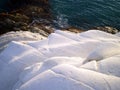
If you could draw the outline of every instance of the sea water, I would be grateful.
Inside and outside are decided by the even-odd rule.
[[[0,0],[0,12],[5,12],[9,10],[10,9],[6,8],[6,3],[10,0]]]
[[[52,13],[54,17],[54,19],[53,21],[56,27],[60,27],[62,28],[70,26],[78,27],[82,29],[90,29],[94,27],[101,26],[109,26],[114,27],[118,29],[120,29],[120,0],[50,0],[51,10]]]

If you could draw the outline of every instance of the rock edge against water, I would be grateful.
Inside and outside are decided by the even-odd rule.
[[[39,30],[35,30],[33,31],[34,27],[36,27],[40,29],[43,29],[48,35],[51,31],[52,33],[52,29],[47,27],[50,27],[51,23],[51,14],[49,9],[50,7],[48,1],[49,0],[20,0],[14,1],[16,0],[9,0],[11,1],[10,6],[11,6],[20,2],[21,4],[22,5],[18,7],[20,8],[14,8],[12,11],[4,13],[0,13],[0,34],[3,34],[10,31],[18,31],[22,30],[23,31],[27,31],[38,32],[39,34]]]
[[[5,13],[0,13],[0,34],[3,34],[10,31],[28,31],[43,34],[41,35],[47,36],[52,32],[54,32],[54,26],[52,24],[52,15],[50,11],[50,7],[49,2],[48,0],[16,0],[18,1],[14,0],[9,0],[11,1],[6,4],[7,5],[9,5],[6,7],[12,8],[12,11]],[[90,28],[93,29],[101,30],[103,31],[114,34],[118,32],[118,30],[112,27],[106,26],[104,27],[100,27]],[[85,31],[86,30],[82,30],[74,27],[71,27],[67,28],[61,30],[66,30],[78,33],[81,32]],[[18,3],[20,3],[21,4],[17,6],[19,7],[13,7],[16,6]]]

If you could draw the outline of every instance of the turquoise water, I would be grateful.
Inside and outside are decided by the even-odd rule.
[[[54,24],[58,27],[64,27],[73,26],[78,27],[82,29],[88,29],[92,28],[96,26],[109,26],[114,27],[118,29],[120,29],[120,0],[50,0],[51,10],[54,17]]]

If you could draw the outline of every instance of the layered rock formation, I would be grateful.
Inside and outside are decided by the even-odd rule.
[[[114,35],[104,32],[97,30],[92,30],[81,33],[77,33],[77,34],[69,32],[65,32],[58,30],[54,33],[50,34],[48,38],[47,39],[32,41],[26,41],[24,37],[23,41],[25,42],[17,41],[13,41],[8,44],[7,48],[3,49],[5,50],[0,53],[0,90],[120,90],[120,33]],[[27,34],[24,36],[28,35],[28,32],[23,32]],[[5,37],[4,35],[3,41],[5,40],[6,35]],[[29,39],[31,35],[27,37]],[[13,37],[14,39],[14,34]]]
[[[42,32],[41,36],[39,33],[34,33],[27,31],[20,31],[12,32],[14,31],[10,32],[9,32],[0,36],[0,52],[4,50],[4,48],[6,48],[9,42],[10,43],[12,41],[20,41],[18,42],[27,41],[33,41],[45,39],[47,37],[44,36],[45,32]]]

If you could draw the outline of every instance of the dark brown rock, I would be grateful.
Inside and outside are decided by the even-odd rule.
[[[97,27],[93,29],[95,29],[107,32],[113,34],[119,33],[117,32],[120,31],[115,28],[107,26],[103,26],[105,27]]]
[[[50,26],[51,18],[50,12],[49,9],[49,5],[48,0],[8,0],[10,1],[6,3],[7,7],[11,8],[12,11],[5,13],[0,13],[0,34],[1,34],[11,31],[20,31],[18,30],[28,31],[26,30],[32,31],[34,32],[32,29],[35,27],[36,27],[45,31],[47,34],[53,32],[53,30],[48,30],[52,28],[45,28],[49,26]],[[37,32],[36,30],[35,33],[36,32]]]

